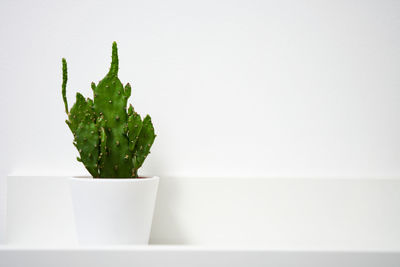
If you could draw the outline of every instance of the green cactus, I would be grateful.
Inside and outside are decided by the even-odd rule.
[[[150,152],[150,149],[156,137],[150,116],[148,114],[142,122],[140,115],[134,111],[132,104],[127,111],[128,100],[131,94],[131,87],[129,83],[124,87],[118,77],[119,62],[118,57],[117,45],[114,41],[112,48],[112,60],[110,69],[108,73],[98,84],[92,83],[91,87],[93,91],[93,101],[89,98],[85,99],[79,92],[76,96],[76,102],[69,111],[66,95],[67,76],[67,64],[65,59],[62,59],[63,80],[62,87],[62,95],[68,119],[66,122],[74,136],[74,143],[81,157],[77,159],[82,162],[91,175],[95,178],[137,178],[139,169]]]

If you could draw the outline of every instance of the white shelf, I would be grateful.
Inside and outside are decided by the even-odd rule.
[[[275,250],[253,247],[242,248],[238,247],[178,246],[151,245],[149,246],[89,247],[75,247],[63,248],[39,247],[33,248],[18,246],[0,246],[0,266],[9,267],[72,267],[87,267],[91,266],[102,267],[130,267],[134,266],[147,267],[194,267],[198,266],[219,267],[232,267],[247,266],[256,267],[260,266],[299,267],[305,266],[310,267],[332,267],[336,266],[345,267],[400,267],[400,251],[380,251],[366,250],[362,251],[352,250],[341,251],[337,250]]]
[[[65,177],[42,177],[14,176],[8,178],[8,245],[0,246],[0,267],[123,267],[127,266],[152,267],[180,267],[213,266],[220,267],[253,266],[284,267],[288,266],[325,267],[383,267],[400,266],[400,179],[270,178],[195,178],[161,177],[149,246],[87,247],[77,247],[68,184]]]

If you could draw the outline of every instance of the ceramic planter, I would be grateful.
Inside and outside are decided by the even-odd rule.
[[[72,201],[78,240],[80,244],[95,245],[141,244],[148,244],[159,179],[158,177],[127,179],[82,178],[74,177],[70,179]]]

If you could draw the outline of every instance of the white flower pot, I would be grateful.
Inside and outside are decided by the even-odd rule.
[[[71,191],[77,234],[79,244],[94,245],[142,244],[148,244],[159,179],[158,177],[125,179],[81,178],[74,177],[70,179]]]

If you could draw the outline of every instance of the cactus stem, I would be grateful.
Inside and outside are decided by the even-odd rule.
[[[118,52],[117,46],[116,42],[113,42],[112,49],[112,60],[110,69],[109,74],[109,75],[113,76],[117,76],[119,67]]]
[[[65,58],[63,58],[62,61],[62,70],[63,74],[62,91],[62,95],[65,108],[65,111],[68,115],[69,113],[68,108],[68,104],[66,96],[66,87],[68,78],[67,63]]]

